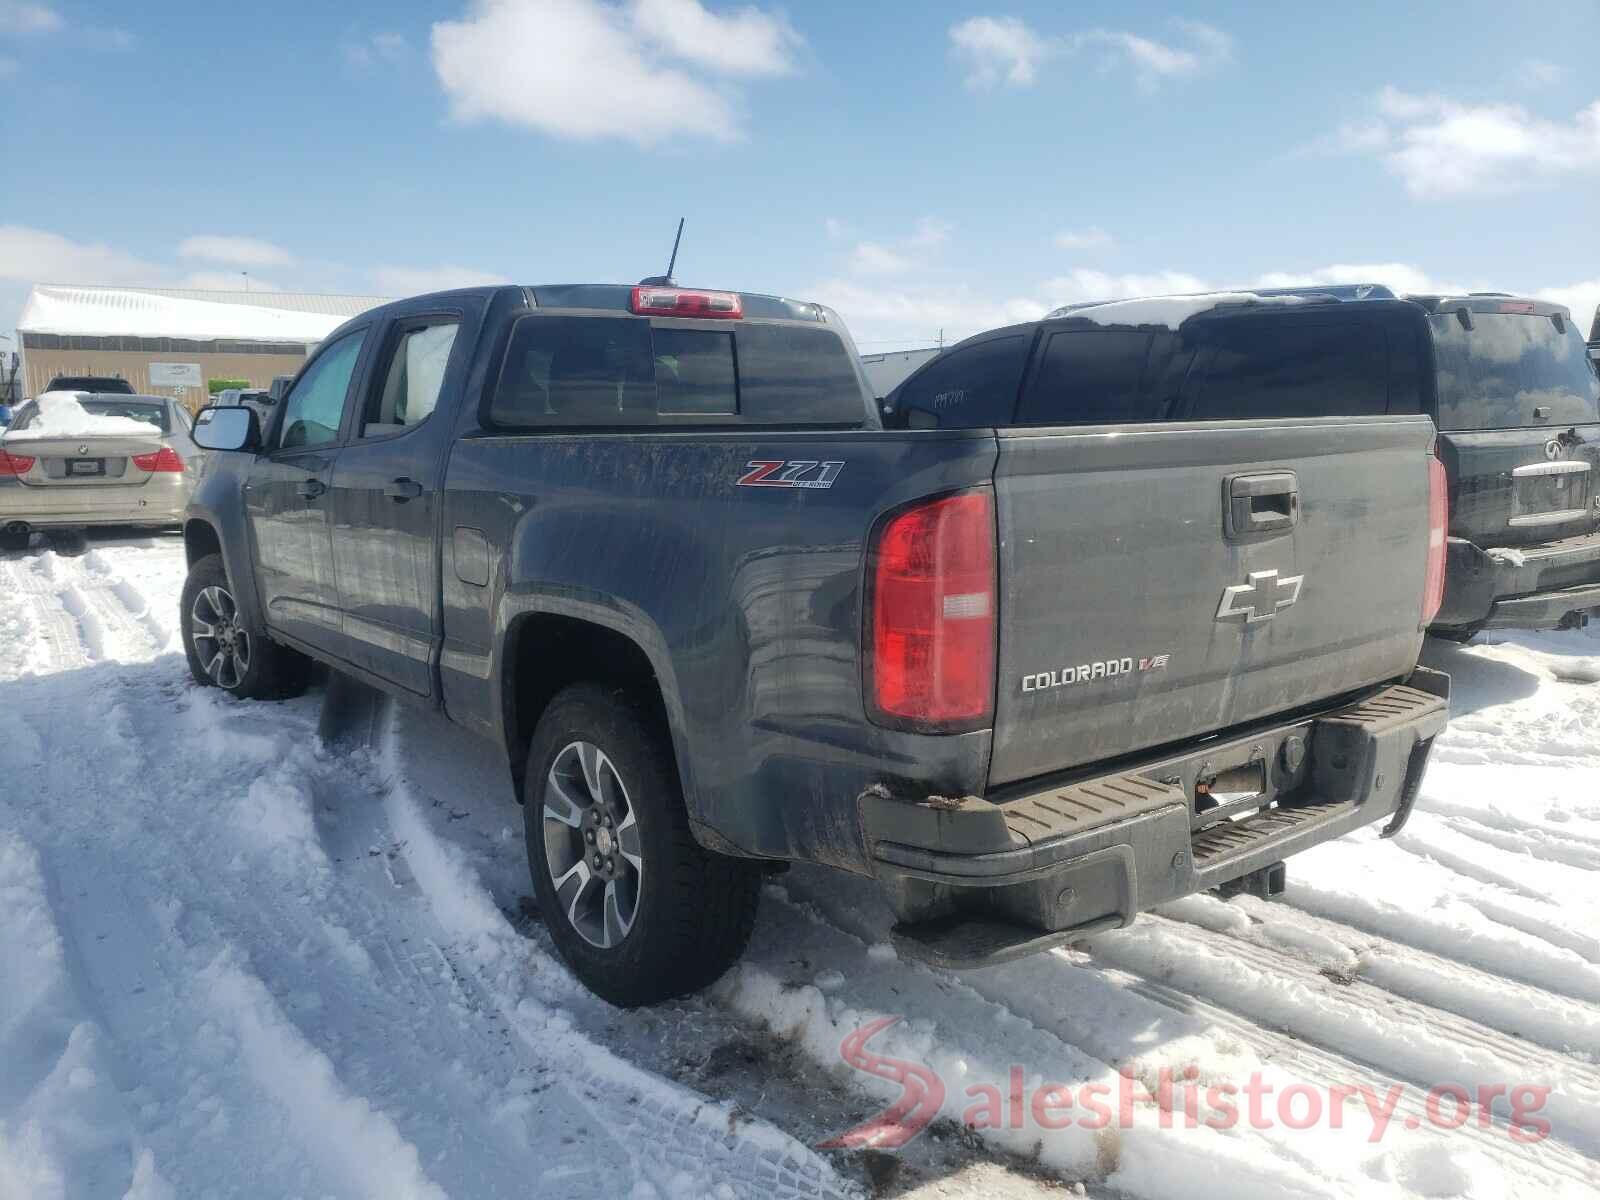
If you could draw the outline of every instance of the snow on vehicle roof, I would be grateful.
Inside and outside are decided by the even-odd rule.
[[[38,285],[31,289],[17,329],[29,333],[93,336],[128,336],[242,340],[299,344],[316,343],[357,313],[387,301],[379,297],[325,297],[277,296],[273,293],[215,293],[212,299],[202,292],[170,293],[148,289]],[[310,299],[323,302],[313,306],[302,302]]]
[[[1071,305],[1056,309],[1048,316],[1085,318],[1100,325],[1163,326],[1176,331],[1189,317],[1222,307],[1254,305],[1295,305],[1313,302],[1309,297],[1294,295],[1265,296],[1254,292],[1238,291],[1149,297]]]
[[[32,402],[37,406],[36,416],[25,429],[9,428],[0,435],[0,440],[7,444],[32,440],[105,436],[161,436],[160,428],[144,421],[129,417],[94,413],[84,407],[82,401],[89,397],[88,393],[57,391],[43,393]],[[110,398],[121,404],[143,400],[152,404],[164,403],[160,397],[117,396]]]

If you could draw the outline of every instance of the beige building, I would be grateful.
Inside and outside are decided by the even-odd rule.
[[[190,289],[37,285],[31,290],[18,325],[17,347],[22,359],[18,388],[22,397],[37,395],[57,375],[99,375],[126,379],[138,393],[175,396],[196,410],[207,401],[209,379],[245,379],[254,387],[268,387],[275,376],[295,373],[311,348],[348,318],[388,301],[384,297],[271,292],[202,291]]]

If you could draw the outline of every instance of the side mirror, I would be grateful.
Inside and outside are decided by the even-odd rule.
[[[197,413],[191,435],[192,439],[201,449],[224,451],[257,451],[261,445],[261,433],[257,413],[249,407],[237,406],[222,407],[210,406]]]

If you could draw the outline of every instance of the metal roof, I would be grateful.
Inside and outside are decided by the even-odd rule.
[[[219,291],[193,289],[39,284],[31,289],[17,327],[21,332],[92,336],[125,336],[244,340],[303,344],[318,341],[349,318],[389,301],[386,297],[304,293]]]

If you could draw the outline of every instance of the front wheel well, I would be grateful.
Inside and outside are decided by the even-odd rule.
[[[552,700],[565,688],[581,681],[628,689],[666,729],[668,725],[662,690],[648,656],[630,637],[609,628],[576,618],[552,614],[534,614],[518,620],[508,631],[505,644],[502,701],[505,739],[516,797],[521,803],[529,747],[535,727]]]
[[[186,561],[186,566],[192,568],[196,562],[209,555],[221,553],[221,544],[219,536],[213,526],[206,521],[198,519],[192,519],[185,522],[183,531]]]

